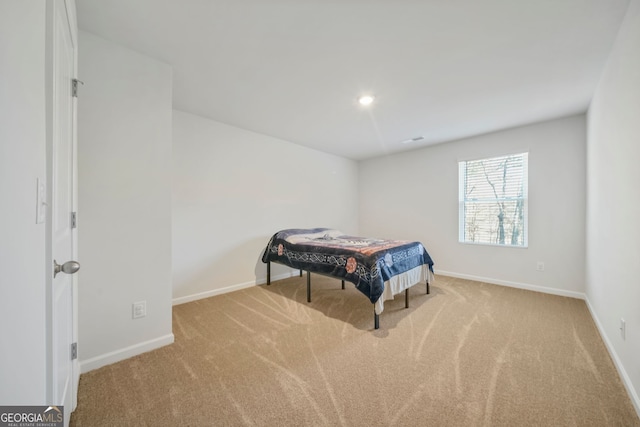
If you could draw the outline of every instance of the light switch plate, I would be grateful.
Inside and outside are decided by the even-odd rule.
[[[46,219],[46,206],[47,208],[46,199],[46,186],[44,180],[37,178],[37,189],[36,212],[36,224],[44,223]]]

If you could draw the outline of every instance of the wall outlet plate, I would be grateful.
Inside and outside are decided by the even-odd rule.
[[[146,316],[146,301],[139,301],[141,302],[136,302],[132,304],[132,318],[135,319],[141,318]]]

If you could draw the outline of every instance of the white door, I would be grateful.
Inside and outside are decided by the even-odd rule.
[[[68,10],[69,5],[64,0],[53,0],[52,47],[52,83],[51,167],[50,171],[51,187],[51,252],[52,262],[57,262],[61,267],[53,271],[54,276],[51,281],[51,352],[50,356],[51,376],[50,397],[52,405],[64,405],[65,425],[69,424],[69,417],[76,404],[76,385],[74,369],[77,369],[77,362],[72,360],[72,343],[74,343],[74,321],[76,313],[74,299],[74,271],[79,266],[74,264],[76,255],[74,230],[72,226],[72,213],[74,209],[76,188],[75,183],[75,104],[72,95],[72,82],[75,76],[75,50],[71,24],[74,14]]]

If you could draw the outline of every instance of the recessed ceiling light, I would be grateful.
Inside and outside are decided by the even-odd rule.
[[[367,106],[372,104],[375,98],[374,96],[370,95],[362,95],[364,96],[360,96],[358,99],[359,104],[364,105],[362,106]]]

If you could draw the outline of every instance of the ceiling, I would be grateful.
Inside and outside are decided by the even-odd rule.
[[[77,0],[79,28],[170,64],[173,68],[173,108],[354,160],[364,159],[586,111],[630,0],[184,0]],[[372,93],[377,99],[368,109],[359,105],[357,96]],[[405,143],[401,142],[423,136],[422,142]]]

